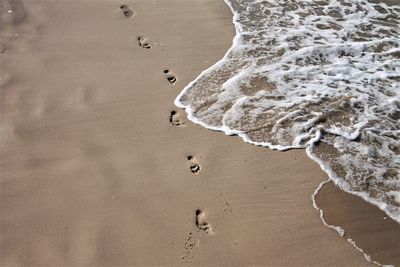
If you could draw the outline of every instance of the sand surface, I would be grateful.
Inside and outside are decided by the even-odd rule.
[[[1,159],[0,164],[1,266],[158,266],[163,265],[224,266],[363,266],[370,265],[360,253],[334,231],[323,226],[318,211],[313,208],[310,197],[319,183],[327,177],[301,150],[277,152],[243,143],[241,139],[210,131],[188,121],[184,111],[173,106],[173,101],[182,88],[204,69],[220,59],[229,47],[234,33],[231,13],[223,1],[212,0],[68,1],[0,1],[1,77],[0,106],[1,110],[0,131]],[[344,194],[340,191],[330,190],[319,197],[328,211],[340,208],[341,203],[329,201]],[[388,233],[399,233],[397,223]]]

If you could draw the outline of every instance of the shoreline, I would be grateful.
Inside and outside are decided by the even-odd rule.
[[[238,41],[241,37],[241,25],[238,21],[238,15],[234,10],[229,0],[224,0],[224,1],[231,11],[232,15],[232,22],[235,28],[235,34],[233,38],[232,44],[223,57],[211,66],[202,71],[198,76],[187,85],[183,89],[178,95],[174,101],[174,104],[178,107],[185,110],[190,121],[207,129],[221,132],[228,136],[238,136],[243,139],[243,142],[253,145],[264,147],[274,150],[283,151],[294,149],[304,149],[309,158],[318,164],[322,170],[326,173],[330,180],[334,182],[341,190],[353,195],[361,198],[366,202],[377,207],[393,220],[400,224],[400,218],[396,219],[394,214],[390,214],[390,210],[384,208],[388,205],[368,197],[368,196],[365,192],[347,191],[344,186],[348,187],[345,180],[341,179],[331,170],[331,166],[325,165],[322,160],[312,155],[310,146],[312,147],[320,141],[322,134],[317,132],[316,136],[305,145],[300,146],[290,146],[274,145],[268,142],[257,142],[250,139],[246,134],[246,132],[232,129],[224,125],[220,126],[213,126],[195,117],[192,106],[183,104],[181,101],[182,98],[202,76],[213,71],[225,62],[229,61],[228,56],[232,51],[238,45]],[[391,1],[383,1],[387,4],[391,4]]]
[[[73,265],[77,266],[146,265],[313,265],[371,266],[353,246],[324,226],[312,206],[310,196],[326,175],[300,150],[280,152],[246,144],[240,138],[227,136],[203,128],[188,121],[184,111],[175,107],[173,101],[183,87],[202,71],[222,57],[234,35],[230,12],[223,1],[143,1],[123,1],[129,12],[121,13],[120,2],[66,1],[57,3],[37,1],[24,2],[28,17],[8,27],[7,31],[18,34],[16,38],[7,39],[3,56],[9,81],[2,85],[2,129],[10,129],[1,139],[1,202],[0,206],[2,234],[0,263],[5,266],[20,266]],[[329,192],[316,196],[320,206],[327,210],[339,208],[340,204],[328,202],[339,193]],[[322,196],[328,200],[322,204]]]

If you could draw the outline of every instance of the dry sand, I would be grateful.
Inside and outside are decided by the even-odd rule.
[[[1,159],[0,163],[1,189],[1,266],[153,266],[157,265],[272,266],[361,266],[370,265],[361,254],[335,232],[322,225],[317,212],[312,206],[310,197],[317,186],[327,176],[300,150],[278,152],[246,144],[240,139],[204,129],[187,121],[184,111],[176,108],[172,102],[182,88],[204,69],[220,59],[230,45],[234,32],[230,12],[222,0],[158,0],[122,1],[127,7],[120,9],[121,1],[26,1],[11,0],[11,4],[2,0],[0,28],[1,40]],[[325,208],[335,210],[340,204],[332,204],[331,198],[343,196],[342,191],[323,192]],[[167,79],[170,75],[178,78],[173,86]],[[138,36],[145,38],[138,45]],[[398,233],[398,224],[391,231]],[[196,175],[191,169],[201,169]],[[178,112],[170,119],[171,111]],[[353,199],[345,203],[352,205]]]

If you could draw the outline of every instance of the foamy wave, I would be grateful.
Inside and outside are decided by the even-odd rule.
[[[381,208],[391,217],[400,223],[400,121],[400,6],[389,6],[383,3],[376,4],[363,0],[302,1],[244,0],[225,0],[233,11],[236,35],[232,46],[223,59],[205,71],[184,89],[175,101],[176,105],[186,109],[191,120],[211,129],[223,131],[227,134],[239,134],[246,142],[281,150],[293,148],[307,148],[307,154],[321,166],[335,183],[344,190],[359,196]]]

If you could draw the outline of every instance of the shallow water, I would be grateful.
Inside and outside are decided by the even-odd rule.
[[[238,134],[247,142],[281,150],[293,148],[306,148],[309,156],[319,164],[336,184],[346,191],[360,196],[378,206],[400,223],[400,35],[400,5],[389,5],[379,2],[350,0],[316,1],[226,0],[234,15],[234,21],[237,33],[232,46],[223,59],[205,71],[184,89],[175,101],[176,105],[186,108],[191,120],[211,129],[223,131],[227,134]]]

